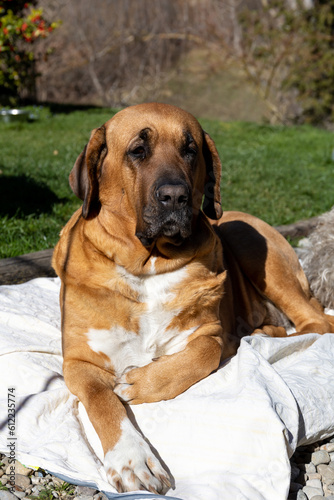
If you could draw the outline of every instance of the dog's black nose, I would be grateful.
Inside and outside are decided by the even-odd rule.
[[[156,196],[158,200],[166,209],[171,210],[177,210],[182,208],[186,206],[188,202],[189,198],[189,192],[187,186],[180,184],[165,184],[156,189]]]

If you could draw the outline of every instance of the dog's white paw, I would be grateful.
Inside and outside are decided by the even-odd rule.
[[[123,372],[120,376],[116,378],[116,384],[114,388],[114,391],[120,399],[124,402],[130,402],[132,398],[131,391],[131,386],[132,384],[127,383],[127,373],[132,371],[132,370],[138,368],[135,366],[128,366]]]
[[[152,452],[149,446],[142,436],[136,430],[127,418],[123,420],[121,427],[122,432],[119,440],[113,449],[107,452],[105,456],[104,465],[109,483],[115,487],[118,492],[123,492],[141,490],[145,489],[156,494],[164,494],[171,486],[170,480],[168,475]]]

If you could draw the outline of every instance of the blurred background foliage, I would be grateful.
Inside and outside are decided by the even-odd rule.
[[[223,119],[265,120],[287,124],[305,122],[331,126],[334,112],[334,0],[102,0],[73,2],[69,0],[36,0],[27,3],[21,0],[0,0],[0,105],[10,102],[48,102],[120,107],[148,100],[160,100],[180,105],[197,115]]]

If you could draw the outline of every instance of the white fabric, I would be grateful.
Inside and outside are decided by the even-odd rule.
[[[140,428],[170,470],[176,485],[166,496],[186,500],[285,500],[289,491],[290,475],[289,459],[298,445],[334,435],[334,335],[308,335],[283,339],[273,339],[261,336],[243,338],[237,355],[216,372],[173,400],[130,407]],[[94,486],[106,492],[110,498],[134,499],[153,498],[157,496],[143,492],[118,495],[107,482],[101,460],[101,446],[82,406],[67,390],[62,377],[60,318],[58,302],[59,279],[41,278],[22,285],[0,286],[0,452],[8,454],[14,441],[16,458],[26,465],[39,466],[74,483]],[[9,388],[15,388],[16,404],[15,440],[9,435],[7,403]]]

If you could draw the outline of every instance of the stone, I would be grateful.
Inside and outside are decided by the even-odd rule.
[[[31,483],[34,485],[41,484],[41,479],[40,477],[32,476],[31,477]]]
[[[307,480],[319,479],[320,481],[322,478],[322,477],[320,473],[312,473],[314,474],[310,474],[306,475],[308,476]]]
[[[25,497],[26,496],[26,492],[25,491],[13,490],[13,494],[16,495],[14,496],[21,499]]]
[[[305,493],[301,490],[299,490],[297,494],[296,500],[308,500],[308,499]]]
[[[53,477],[52,480],[52,481],[54,484],[54,485],[58,486],[62,486],[65,481],[64,481],[61,479],[57,477]]]
[[[31,484],[30,478],[26,476],[20,474],[16,474],[15,477],[15,485],[20,487],[26,490]]]
[[[7,475],[3,475],[1,479],[1,481],[2,485],[6,485],[9,479]]]
[[[15,474],[20,474],[26,476],[28,476],[32,471],[32,469],[27,468],[19,462],[20,461],[15,460],[14,464],[9,464],[6,469],[6,474],[9,475],[13,472],[12,466],[13,467],[14,465],[15,469]]]
[[[322,495],[316,495],[312,497],[312,500],[324,500],[324,496]]]
[[[94,500],[108,500],[108,497],[102,492],[100,492],[93,496]]]
[[[311,458],[311,462],[316,466],[320,464],[328,464],[330,461],[330,457],[328,452],[324,450],[320,450],[313,453],[312,452]]]
[[[320,450],[324,450],[328,452],[334,452],[334,442],[330,443],[328,443],[321,446],[320,449]]]
[[[316,473],[316,468],[314,464],[312,463],[310,463],[305,465],[305,470],[307,474],[311,474]]]
[[[40,494],[39,493],[43,488],[44,490],[44,486],[42,485],[35,485],[34,487],[33,485],[32,492],[32,493],[36,494]]]
[[[75,494],[79,496],[90,496],[92,497],[99,491],[96,489],[85,486],[77,486],[75,489]]]
[[[9,464],[10,458],[8,457],[3,457],[1,460],[1,461],[4,465],[5,469]]]
[[[0,471],[0,479],[4,474],[4,472],[1,468]]]
[[[16,498],[13,494],[8,491],[4,490],[0,490],[0,500],[16,500]]]
[[[93,497],[90,495],[79,495],[73,498],[75,499],[72,500],[93,500]]]
[[[334,470],[333,468],[328,466],[328,465],[323,464],[319,464],[319,465],[317,468],[318,472],[321,474],[322,478],[323,481],[327,484],[333,484],[334,482]]]
[[[313,479],[311,480],[307,480],[306,482],[306,486],[318,489],[323,493],[322,488],[321,480],[319,479]]]
[[[304,486],[303,491],[306,495],[308,500],[312,500],[316,495],[319,495],[323,497],[322,493],[322,489],[316,488],[309,486]]]

